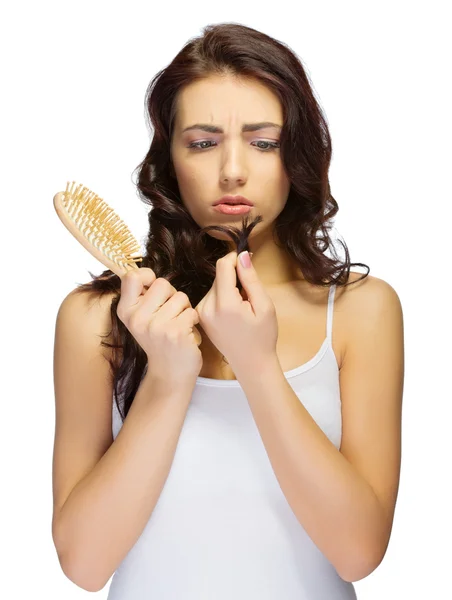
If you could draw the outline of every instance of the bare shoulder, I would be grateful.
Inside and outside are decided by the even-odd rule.
[[[338,286],[336,293],[336,302],[341,305],[342,310],[346,313],[348,318],[354,321],[363,316],[368,317],[373,313],[380,310],[385,310],[388,306],[401,307],[401,303],[398,295],[396,291],[389,283],[382,279],[374,276],[368,275],[361,280],[362,273],[350,271],[348,282],[350,284],[346,286]],[[351,320],[348,324],[352,324]]]
[[[351,271],[349,277],[347,286],[337,286],[335,297],[335,334],[340,356],[340,369],[342,369],[346,356],[352,345],[357,346],[362,346],[362,337],[365,331],[368,336],[372,336],[372,331],[382,323],[386,322],[386,327],[391,327],[396,332],[403,328],[403,319],[401,302],[397,293],[393,287],[383,279],[369,275],[362,279],[362,273]]]
[[[395,336],[403,335],[403,313],[400,299],[395,289],[383,279],[369,275],[360,280],[363,274],[356,272],[350,272],[349,281],[350,285],[337,288],[337,308],[340,316],[344,359],[351,346],[362,346],[364,335],[373,339],[375,330],[383,328],[392,331]]]
[[[98,341],[98,352],[108,361],[112,356],[112,350],[108,347],[101,344],[102,341],[109,343],[113,341],[111,336],[112,330],[111,305],[115,295],[112,291],[102,294],[81,290],[75,287],[64,299],[59,309],[57,319],[66,314],[66,320],[73,323],[76,322],[80,332],[85,331],[95,335]]]

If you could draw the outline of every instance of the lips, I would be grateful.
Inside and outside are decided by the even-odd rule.
[[[224,196],[213,203],[214,207],[220,204],[235,205],[244,205],[253,206],[253,203],[246,198],[242,196],[236,196],[226,195],[228,196]]]

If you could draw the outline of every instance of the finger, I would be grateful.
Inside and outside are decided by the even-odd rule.
[[[143,311],[151,318],[154,313],[158,313],[156,317],[157,321],[168,321],[175,318],[188,308],[192,308],[191,303],[187,295],[180,291],[176,291],[173,293],[169,288],[162,285],[159,288],[148,303],[143,305]],[[155,285],[159,285],[157,281]]]
[[[120,301],[125,310],[136,305],[141,295],[145,294],[147,290],[152,284],[156,280],[156,276],[153,270],[149,268],[143,267],[142,268],[130,270],[121,278],[121,294]]]
[[[271,304],[271,300],[266,292],[264,287],[252,263],[249,268],[245,268],[241,263],[239,258],[237,261],[237,273],[249,302],[252,307],[254,312],[258,314],[263,312],[268,309]]]
[[[236,287],[237,279],[236,269],[237,257],[237,252],[233,251],[217,261],[216,266],[216,277],[214,283],[214,290],[216,295],[217,301],[221,301],[226,307],[237,300],[237,293],[238,291]]]

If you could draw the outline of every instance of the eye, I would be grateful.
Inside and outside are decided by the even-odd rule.
[[[194,142],[190,143],[188,147],[188,148],[199,149],[199,150],[208,149],[205,147],[201,148],[200,144],[208,144],[212,142],[208,140],[204,140],[206,141]]]
[[[265,144],[268,146],[265,148],[263,148],[258,145],[258,149],[263,152],[268,152],[279,148],[280,144],[277,142],[273,142],[262,140],[257,141],[252,143],[261,144]],[[190,149],[204,150],[209,148],[213,146],[207,146],[201,147],[201,144],[210,144],[213,142],[210,140],[205,140],[203,141],[190,143],[188,147]]]
[[[267,144],[271,147],[263,148],[259,148],[263,151],[271,151],[279,147],[279,143],[262,140],[259,140],[255,143],[260,144]]]

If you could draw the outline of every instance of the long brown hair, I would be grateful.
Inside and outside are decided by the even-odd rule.
[[[149,84],[146,94],[147,111],[154,132],[150,147],[144,159],[139,165],[137,186],[141,200],[151,206],[148,216],[149,228],[143,260],[138,266],[151,268],[158,277],[164,277],[178,290],[185,292],[194,308],[209,290],[215,280],[215,261],[229,252],[228,243],[205,234],[213,228],[225,232],[237,246],[237,252],[248,249],[248,236],[261,217],[250,223],[244,218],[241,229],[221,226],[200,228],[182,202],[171,161],[170,146],[177,96],[182,87],[211,75],[230,75],[254,78],[276,93],[282,103],[284,118],[280,139],[280,155],[291,185],[286,205],[274,223],[275,240],[299,266],[306,281],[319,286],[347,286],[351,265],[368,268],[362,279],[369,274],[369,267],[362,263],[350,263],[347,245],[339,239],[345,251],[345,260],[341,262],[330,237],[331,221],[338,211],[338,204],[331,194],[328,176],[332,147],[327,123],[299,58],[284,44],[252,28],[237,23],[223,23],[204,27],[202,36],[191,39],[168,66],[157,73]],[[116,311],[120,296],[121,279],[107,269],[96,277],[90,272],[91,282],[77,285],[76,291],[89,291],[98,296],[112,292],[111,315],[112,329],[110,333],[113,344],[101,340],[101,345],[113,348],[110,362],[115,401],[122,419],[126,417],[147,367],[147,356],[117,315]],[[333,257],[325,254],[328,249]]]

